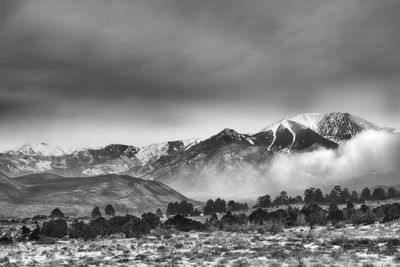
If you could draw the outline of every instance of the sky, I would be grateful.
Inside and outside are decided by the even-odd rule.
[[[241,133],[255,132],[280,119],[310,112],[348,112],[383,126],[400,128],[400,1],[348,0],[326,1],[204,0],[200,1],[180,0],[107,1],[103,0],[40,0],[34,1],[0,0],[0,150],[12,149],[27,143],[45,142],[68,147],[82,147],[101,146],[113,143],[140,145],[195,137],[206,138],[225,128],[232,128]]]

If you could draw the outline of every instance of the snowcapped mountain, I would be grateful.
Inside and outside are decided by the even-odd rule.
[[[194,138],[189,140],[167,142],[140,147],[118,144],[112,144],[102,148],[91,149],[69,150],[56,146],[52,146],[45,143],[31,145],[27,144],[15,150],[10,150],[0,154],[0,170],[12,177],[25,174],[44,172],[49,172],[70,177],[77,176],[90,176],[114,173],[121,173],[133,168],[139,168],[153,163],[162,157],[168,156],[190,147],[200,141]]]
[[[60,156],[71,153],[75,150],[71,149],[62,149],[61,147],[57,146],[52,146],[46,143],[41,142],[43,143],[35,144],[26,144],[22,146],[15,150],[10,150],[5,153],[16,154],[18,154],[28,156],[43,156],[47,157],[56,156]]]
[[[170,182],[180,179],[190,183],[194,173],[211,163],[216,173],[222,170],[232,170],[232,176],[236,175],[235,170],[247,164],[265,164],[277,153],[286,151],[299,153],[321,147],[335,149],[339,143],[348,139],[367,129],[382,130],[387,130],[356,116],[346,113],[307,113],[279,121],[266,127],[256,134],[241,134],[231,129],[225,129],[205,140],[193,139],[166,142],[140,147],[118,144],[112,144],[102,148],[92,149],[68,150],[42,143],[37,145],[25,145],[18,149],[0,154],[0,171],[11,177],[26,174],[42,172],[48,172],[69,177],[84,176],[91,176],[107,174],[128,174],[133,176]]]
[[[296,134],[291,128],[291,122],[297,123],[319,134],[325,138],[335,142],[339,142],[350,139],[352,137],[365,130],[384,130],[384,129],[368,121],[356,116],[346,113],[334,112],[336,113],[313,113],[301,114],[289,119],[284,119],[261,130],[266,131],[270,130],[274,133],[281,126],[289,130],[294,135]]]

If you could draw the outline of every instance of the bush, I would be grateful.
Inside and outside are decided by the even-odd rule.
[[[28,240],[35,241],[37,241],[39,239],[41,230],[39,226],[37,225],[36,227],[29,236]]]
[[[26,237],[29,236],[29,235],[31,232],[30,228],[25,225],[23,227],[22,225],[21,232],[22,236]]]
[[[248,219],[246,215],[244,214],[238,214],[240,215],[232,214],[232,213],[228,211],[221,219],[221,222],[223,226],[224,229],[225,227],[225,225],[229,225],[240,224],[238,225],[246,224],[248,223]]]
[[[93,231],[96,235],[97,236],[108,236],[106,235],[110,234],[110,229],[109,225],[106,220],[102,217],[100,217],[93,220],[89,223],[89,227],[93,228],[90,230]]]
[[[257,210],[251,213],[248,218],[250,222],[255,223],[262,225],[265,220],[267,220],[268,212],[262,209],[257,209]]]
[[[13,240],[11,236],[7,235],[4,235],[0,237],[0,245],[5,245],[12,244],[13,242]]]
[[[138,238],[145,234],[149,234],[151,229],[151,226],[144,220],[142,220],[136,217],[132,216],[128,222],[122,226],[119,230],[123,233],[124,233],[126,237],[136,237]]]
[[[214,212],[206,221],[206,225],[209,230],[215,230],[217,229],[222,230],[223,228],[222,223],[218,218],[217,214],[215,213]]]
[[[115,216],[109,219],[108,224],[109,222],[110,229],[112,233],[116,233],[120,231],[118,229],[120,228],[127,223],[128,223],[133,216],[127,215],[125,216]]]
[[[70,225],[69,230],[69,237],[72,238],[84,238],[85,228],[86,224],[85,223],[81,221],[76,220]]]
[[[61,238],[67,235],[68,231],[68,227],[66,222],[64,220],[60,219],[56,220],[55,220],[47,222],[44,223],[42,228],[39,234],[50,237]]]
[[[192,220],[184,217],[183,216],[178,214],[172,218],[168,219],[164,224],[167,228],[172,227],[180,231],[184,231],[199,230],[204,230],[204,228],[205,228],[203,224],[197,221]]]
[[[376,215],[379,218],[383,219],[383,222],[386,222],[396,220],[400,218],[400,205],[399,203],[396,203],[392,204],[388,204],[380,206],[374,209],[373,211]]]
[[[155,214],[151,212],[147,212],[149,213],[143,213],[141,217],[143,221],[149,225],[151,229],[153,229],[157,227],[160,223],[160,218]]]
[[[343,220],[344,216],[342,211],[339,210],[337,204],[333,203],[332,202],[329,206],[329,212],[328,219],[333,223],[331,224],[336,225],[339,221]]]
[[[315,225],[325,225],[327,220],[326,212],[318,205],[316,204],[312,204],[308,206],[304,206],[301,211],[306,217],[306,221],[310,224],[311,227]]]
[[[307,222],[306,221],[305,215],[301,213],[299,209],[295,208],[293,208],[289,206],[286,211],[286,218],[285,225],[289,226],[290,227],[297,226],[301,226],[306,225]]]
[[[358,225],[362,224],[366,225],[368,224],[372,224],[377,221],[377,218],[375,214],[369,210],[365,212],[361,211],[362,210],[358,210],[354,212],[351,217],[351,221],[353,225]]]

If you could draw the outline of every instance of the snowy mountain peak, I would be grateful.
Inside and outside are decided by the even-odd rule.
[[[49,156],[61,156],[72,152],[74,150],[67,150],[63,149],[58,146],[52,146],[46,143],[42,142],[43,143],[33,144],[26,144],[15,150],[11,150],[6,152],[6,153],[13,154],[20,154],[30,156],[34,155]]]
[[[370,129],[377,130],[381,130],[383,129],[370,122],[361,118],[348,113],[335,112],[331,113],[312,113],[300,114],[291,118],[281,120],[262,129],[262,132],[269,131],[276,132],[279,127],[283,127],[294,133],[297,127],[303,126],[312,130],[328,139],[336,142],[348,139],[364,130]],[[293,123],[297,123],[295,127]]]
[[[303,125],[315,131],[318,127],[318,123],[322,120],[325,115],[326,114],[320,113],[307,113],[305,114],[300,114],[290,119],[292,121],[294,121]]]

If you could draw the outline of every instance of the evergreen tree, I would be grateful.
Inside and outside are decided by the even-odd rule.
[[[370,200],[371,198],[371,192],[369,188],[367,187],[365,187],[362,191],[361,195],[361,199],[365,201],[366,200]]]
[[[261,208],[266,208],[270,207],[272,203],[271,198],[269,195],[264,195],[266,196],[262,196],[258,197],[256,204],[256,207]]]
[[[315,188],[309,188],[305,190],[304,195],[304,201],[306,204],[315,203],[315,199],[314,194]]]
[[[329,195],[329,201],[330,201],[334,203],[339,203],[341,202],[341,198],[342,192],[341,186],[337,185],[331,190],[331,191]]]
[[[351,202],[355,202],[355,203],[359,202],[359,200],[358,193],[356,191],[352,191],[351,196]]]
[[[221,212],[226,212],[226,204],[225,200],[221,199],[222,198],[217,198],[215,201],[215,206],[216,212],[223,213]]]
[[[387,190],[387,197],[389,198],[393,198],[397,196],[398,196],[399,193],[395,188],[391,187]]]
[[[163,217],[163,213],[159,207],[156,211],[156,213],[155,213],[157,217],[162,218]]]
[[[345,188],[341,191],[340,198],[340,203],[346,203],[350,201],[351,201],[352,196],[351,195],[348,189],[349,188]]]
[[[91,214],[93,218],[97,218],[101,217],[100,207],[99,209],[99,207],[95,207],[92,212]]]
[[[325,199],[322,192],[319,188],[317,188],[314,193],[314,199],[315,203],[319,203],[318,204],[326,202],[325,201]]]
[[[211,199],[210,198],[207,202],[205,207],[204,208],[204,214],[209,215],[214,214],[216,211],[215,204],[213,200]]]
[[[64,217],[64,213],[58,208],[55,208],[51,213],[51,215],[49,216],[54,217],[62,218]]]
[[[371,198],[375,200],[382,200],[386,198],[386,194],[383,188],[375,188],[372,194]]]
[[[105,207],[105,211],[104,209],[106,215],[109,216],[115,216],[115,210],[111,204],[109,204]]]

